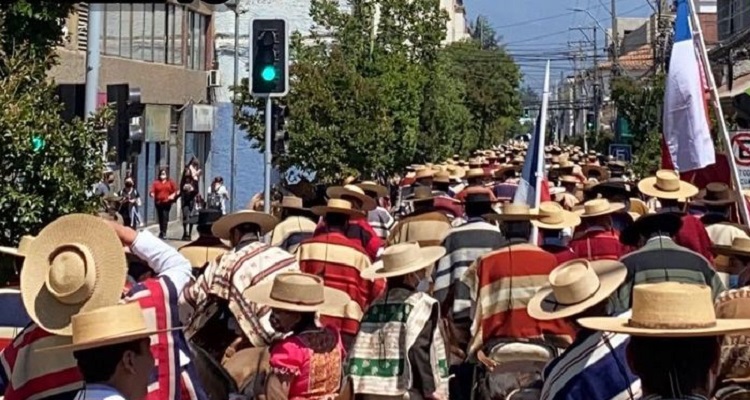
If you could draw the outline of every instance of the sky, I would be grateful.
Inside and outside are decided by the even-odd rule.
[[[478,15],[485,15],[501,37],[506,47],[520,65],[524,74],[524,82],[539,92],[542,92],[546,59],[551,57],[551,80],[552,84],[560,80],[560,73],[569,73],[573,68],[573,61],[569,56],[570,52],[577,49],[579,44],[588,56],[585,63],[592,66],[593,52],[593,27],[595,23],[586,13],[570,11],[576,8],[588,10],[604,28],[611,27],[610,0],[464,0],[469,20],[474,21]],[[645,17],[654,12],[647,0],[616,0],[617,16]],[[599,28],[598,42],[600,49],[599,53],[600,60],[607,57],[602,49],[605,35]],[[578,30],[568,28],[585,28],[585,33]]]

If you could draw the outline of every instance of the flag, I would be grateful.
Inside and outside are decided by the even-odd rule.
[[[672,163],[677,170],[683,172],[702,168],[715,162],[715,153],[707,117],[703,83],[705,77],[700,76],[703,70],[697,54],[692,32],[689,0],[677,0],[674,39],[666,85],[663,116],[664,138]]]
[[[544,170],[542,164],[544,159],[541,153],[543,149],[544,139],[542,136],[541,123],[541,111],[536,120],[534,132],[529,143],[527,153],[522,170],[521,178],[513,199],[513,203],[520,203],[527,204],[530,208],[534,208],[538,207],[538,198],[537,193],[541,194],[541,184],[544,177],[537,173]]]

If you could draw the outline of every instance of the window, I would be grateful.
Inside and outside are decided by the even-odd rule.
[[[166,63],[167,27],[166,29],[167,19],[166,4],[154,4],[153,27],[153,61],[160,63]]]
[[[171,64],[184,65],[185,61],[183,55],[184,38],[187,33],[184,29],[184,14],[182,6],[172,6],[174,9],[173,36],[174,40],[172,44],[172,55]]]
[[[104,54],[118,56],[120,51],[120,4],[106,4],[105,9],[105,26],[103,30],[104,32]]]
[[[132,9],[133,5],[131,4],[122,3],[121,5],[120,20],[120,56],[126,58],[132,58]]]
[[[200,63],[197,69],[203,70],[206,68],[207,60],[206,54],[207,52],[206,45],[207,47],[207,41],[208,17],[201,15],[200,20],[199,53],[199,57]]]
[[[145,43],[144,30],[144,12],[146,4],[132,4],[132,59],[143,60],[144,58]]]
[[[189,36],[187,46],[188,68],[192,69],[201,70],[205,69],[206,61],[206,33],[208,22],[208,17],[198,13],[190,11],[188,15]]]

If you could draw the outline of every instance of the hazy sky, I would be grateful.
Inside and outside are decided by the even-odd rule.
[[[580,41],[584,52],[588,53],[588,64],[592,64],[593,48],[593,29],[594,21],[586,13],[570,11],[574,8],[588,9],[603,27],[609,28],[611,19],[610,8],[610,0],[464,0],[468,16],[473,21],[479,14],[487,16],[493,26],[502,37],[503,41],[521,66],[527,83],[541,92],[543,81],[545,60],[550,57],[553,62],[551,70],[552,83],[559,80],[561,72],[569,72],[573,66],[572,60],[567,59],[569,52],[578,48]],[[617,0],[617,14],[621,16],[649,16],[653,11],[646,0]],[[569,27],[585,27],[587,39],[581,31],[570,31]],[[601,49],[604,42],[604,34],[600,31],[598,43]],[[606,55],[600,48],[599,57],[605,59]]]

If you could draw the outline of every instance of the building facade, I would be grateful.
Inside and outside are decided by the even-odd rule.
[[[207,83],[207,75],[213,64],[213,7],[197,1],[185,6],[171,0],[164,4],[140,4],[116,3],[103,5],[103,26],[101,34],[101,64],[99,76],[99,104],[107,104],[107,85],[127,83],[132,88],[140,88],[141,101],[145,106],[140,122],[144,135],[144,142],[140,153],[113,167],[119,177],[117,184],[129,173],[133,176],[143,201],[141,213],[145,223],[154,223],[156,218],[153,202],[148,196],[148,189],[160,167],[168,167],[172,178],[179,181],[185,162],[195,156],[203,165],[207,164],[211,142],[213,94]],[[79,3],[66,22],[63,45],[58,49],[59,64],[52,69],[50,76],[59,84],[79,84],[85,82],[89,8],[86,3]],[[205,176],[201,190],[205,190]],[[177,211],[173,209],[173,217],[177,217]]]

